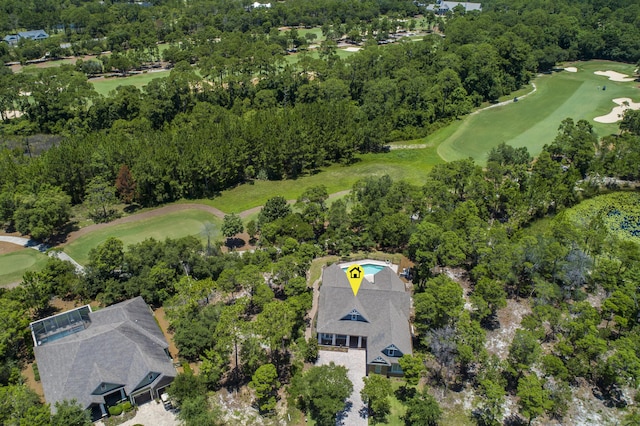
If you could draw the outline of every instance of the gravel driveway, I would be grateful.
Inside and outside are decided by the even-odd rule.
[[[346,409],[338,415],[336,425],[353,426],[368,426],[368,421],[365,412],[365,407],[360,395],[360,392],[364,385],[363,379],[366,375],[366,350],[360,349],[349,349],[348,352],[328,351],[320,350],[317,365],[327,365],[332,361],[337,365],[345,366],[348,370],[348,377],[353,384],[353,391],[346,404]]]

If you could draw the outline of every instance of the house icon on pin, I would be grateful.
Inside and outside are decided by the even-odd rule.
[[[360,267],[358,266],[349,270],[350,276],[350,278],[354,279],[358,279],[361,278],[362,271]]]

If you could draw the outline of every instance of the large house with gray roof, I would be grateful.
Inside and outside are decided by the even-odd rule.
[[[17,45],[20,39],[39,40],[43,40],[49,38],[49,36],[44,30],[40,29],[41,30],[34,30],[19,32],[16,34],[11,34],[7,35],[2,39],[10,45]]]
[[[91,410],[94,419],[106,416],[108,407],[124,400],[128,400],[138,405],[159,397],[177,374],[168,350],[168,344],[149,307],[140,296],[99,310],[93,312],[88,305],[31,323],[31,328],[35,346],[34,350],[46,401],[55,409],[54,404],[59,401],[76,399],[83,407]]]
[[[318,334],[318,342],[320,346],[331,346],[366,350],[367,375],[372,372],[392,376],[402,376],[403,374],[397,360],[403,355],[412,353],[412,339],[411,326],[409,321],[411,301],[404,284],[392,269],[385,267],[374,275],[365,275],[356,296],[353,292],[345,272],[339,265],[335,264],[324,269],[320,291],[319,306],[316,329]]]

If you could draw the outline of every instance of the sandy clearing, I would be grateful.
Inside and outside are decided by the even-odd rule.
[[[609,114],[601,116],[594,118],[594,121],[608,124],[617,122],[622,120],[624,113],[627,109],[637,110],[640,109],[640,103],[635,103],[629,98],[617,98],[615,99],[611,100],[619,106],[617,106],[612,108],[612,110]]]
[[[5,117],[8,119],[12,119],[21,117],[24,114],[20,111],[16,110],[8,110],[4,112]]]
[[[606,76],[609,80],[617,82],[630,82],[635,81],[635,78],[631,77],[627,76],[629,75],[619,73],[615,71],[607,70],[609,71],[595,71],[594,74],[601,76]]]
[[[345,51],[350,52],[356,52],[361,50],[361,48],[359,47],[348,47],[344,49]]]
[[[579,70],[575,67],[565,67],[564,69],[565,71],[574,73],[578,71]]]

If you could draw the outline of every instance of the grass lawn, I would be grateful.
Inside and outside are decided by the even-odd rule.
[[[164,71],[150,72],[124,77],[114,77],[103,79],[89,80],[94,86],[95,90],[100,94],[104,96],[108,96],[110,92],[116,89],[117,87],[125,85],[132,85],[138,88],[140,88],[144,86],[154,79],[169,76],[169,70],[162,70]]]
[[[203,242],[207,240],[200,234],[206,222],[210,222],[216,225],[217,231],[211,241],[215,241],[221,238],[219,231],[222,222],[217,218],[206,212],[199,210],[186,210],[133,222],[102,228],[79,238],[64,247],[64,251],[81,264],[87,263],[89,251],[103,242],[110,237],[115,237],[121,239],[125,246],[140,242],[149,238],[153,238],[162,241],[168,238],[178,238],[191,235],[197,235]]]
[[[390,408],[390,414],[388,415],[386,424],[394,426],[404,426],[405,424],[402,418],[406,412],[406,408],[404,404],[396,397],[396,391],[405,384],[404,380],[398,379],[391,379],[392,394],[389,398],[391,407]]]
[[[619,125],[597,123],[593,121],[595,117],[606,114],[614,107],[613,98],[626,97],[632,98],[636,102],[640,100],[640,93],[635,86],[635,82],[623,83],[610,81],[605,77],[594,75],[594,71],[612,70],[628,74],[633,74],[633,65],[601,61],[573,63],[578,69],[578,73],[561,72],[536,78],[537,92],[515,103],[490,109],[468,117],[454,123],[446,131],[448,137],[438,147],[438,153],[447,161],[471,157],[479,163],[484,163],[489,150],[502,142],[518,147],[526,146],[532,155],[537,155],[545,144],[551,143],[555,137],[561,121],[569,116],[575,120],[586,119],[591,122],[599,136],[616,133]],[[437,143],[438,133],[427,137],[428,142]],[[606,85],[606,91],[600,90]]]
[[[257,181],[253,184],[242,185],[230,190],[223,191],[221,195],[211,200],[200,200],[200,202],[214,206],[225,212],[240,212],[256,206],[263,205],[270,198],[276,195],[281,195],[288,199],[296,199],[306,188],[322,184],[326,186],[329,193],[350,189],[357,180],[370,176],[381,176],[387,174],[396,179],[404,179],[419,184],[435,164],[443,163],[433,146],[422,149],[408,150],[395,150],[385,153],[360,155],[357,162],[349,166],[339,164],[330,166],[315,174],[292,180],[276,181]]]
[[[20,281],[23,275],[26,271],[36,271],[42,269],[47,262],[47,255],[30,248],[24,248],[26,249],[5,254],[0,256],[0,285],[8,284]]]

